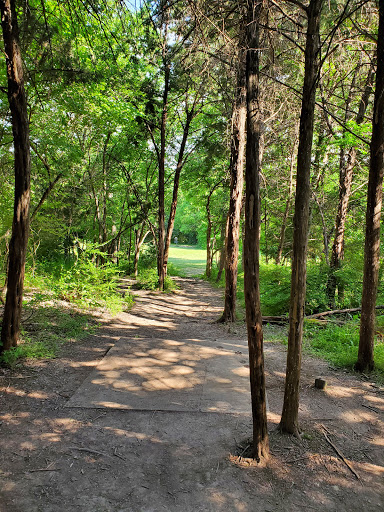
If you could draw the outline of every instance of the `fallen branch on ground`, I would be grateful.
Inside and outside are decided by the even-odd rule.
[[[310,315],[303,317],[306,319],[315,319],[322,320],[326,316],[336,315],[343,314],[349,314],[354,313],[361,312],[361,307],[353,308],[334,310],[327,311]],[[282,324],[288,323],[289,317],[285,315],[280,316],[262,316],[263,323]],[[384,305],[379,305],[381,306],[376,306],[376,310],[384,310]]]
[[[326,440],[334,450],[348,468],[357,479],[360,480],[359,476],[348,461],[341,452],[336,446],[329,438],[326,433],[326,429],[322,424],[322,426],[324,430],[323,434]]]

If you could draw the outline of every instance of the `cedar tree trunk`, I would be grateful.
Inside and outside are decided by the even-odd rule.
[[[164,70],[164,81],[163,100],[160,133],[160,151],[158,157],[159,161],[158,186],[158,220],[159,224],[158,229],[158,260],[157,262],[158,268],[159,288],[160,292],[164,290],[166,271],[164,263],[165,233],[165,157],[166,135],[166,130],[168,110],[168,99],[170,84],[170,67],[169,56],[167,55],[168,21],[168,11],[166,8],[165,12],[163,54],[162,54]]]
[[[22,59],[19,44],[19,36],[15,5],[15,0],[0,0],[1,19],[7,70],[8,86],[8,97],[12,119],[12,127],[14,147],[15,188],[14,205],[14,213],[9,253],[7,291],[2,326],[0,351],[5,351],[17,345],[20,329],[26,255],[29,231],[30,181],[30,154],[29,131],[26,96],[24,86]]]
[[[299,435],[298,415],[299,401],[299,387],[301,364],[303,325],[305,306],[306,280],[306,264],[308,237],[310,193],[310,176],[316,88],[318,82],[320,55],[320,39],[319,35],[320,17],[323,0],[312,0],[306,9],[308,17],[308,23],[305,53],[305,69],[300,124],[297,169],[296,197],[295,202],[293,256],[292,267],[289,325],[287,363],[284,400],[282,415],[279,427],[281,431]]]
[[[206,271],[205,273],[207,278],[210,278],[212,269],[212,257],[211,244],[212,222],[210,208],[210,200],[212,193],[210,193],[208,197],[206,205],[207,216],[207,220],[206,243],[207,244],[206,251]]]
[[[232,122],[232,134],[231,149],[230,172],[231,177],[230,190],[230,199],[228,217],[228,234],[226,240],[226,250],[225,273],[226,284],[225,293],[224,311],[219,321],[224,322],[234,322],[236,318],[236,298],[239,248],[241,208],[242,206],[243,182],[245,147],[246,101],[245,64],[243,51],[239,51],[239,63],[237,83],[237,91],[233,109]]]
[[[367,203],[364,265],[362,304],[358,358],[355,368],[361,372],[373,369],[374,363],[373,353],[374,347],[375,321],[375,310],[378,282],[380,239],[380,224],[382,201],[382,186],[384,170],[384,0],[379,0],[379,25],[377,55],[377,62],[376,83],[370,152],[370,165]]]
[[[222,226],[221,235],[221,240],[223,241],[223,245],[220,251],[220,255],[219,266],[218,272],[216,280],[217,283],[220,282],[222,274],[223,273],[226,261],[226,243],[228,235],[229,217],[227,214],[225,221]]]
[[[248,7],[246,29],[247,39],[246,72],[247,139],[246,146],[246,173],[245,231],[244,250],[244,285],[248,339],[251,395],[253,424],[253,456],[258,462],[262,457],[267,459],[269,455],[269,443],[267,423],[262,324],[262,318],[260,305],[259,264],[260,204],[260,189],[259,185],[260,159],[259,147],[260,143],[261,117],[259,98],[259,19],[263,8],[259,1],[248,0]]]
[[[335,225],[335,236],[332,247],[332,253],[329,268],[329,274],[327,284],[327,295],[331,309],[335,306],[335,302],[336,288],[338,291],[339,300],[342,300],[344,295],[344,286],[337,278],[335,272],[340,269],[344,258],[344,249],[345,225],[347,218],[348,205],[352,187],[353,172],[356,162],[356,148],[353,146],[346,152],[343,147],[340,152],[340,164],[339,197]],[[373,61],[369,69],[367,78],[362,96],[360,100],[359,110],[356,116],[356,124],[361,124],[364,119],[372,89],[375,72],[375,62]],[[350,107],[352,90],[355,84],[356,71],[355,76],[352,82],[351,89],[346,106],[346,113],[344,122],[346,123],[350,117],[349,112]]]
[[[167,228],[167,232],[165,240],[163,266],[165,275],[166,277],[169,252],[175,220],[177,207],[178,193],[180,178],[180,174],[185,162],[184,155],[191,122],[194,116],[194,106],[191,110],[186,112],[186,122],[183,131],[183,135],[180,147],[174,179],[172,203],[171,204]]]
[[[340,269],[344,258],[344,250],[345,228],[348,206],[352,188],[353,172],[356,162],[356,148],[353,146],[349,148],[346,156],[344,147],[341,149],[340,158],[339,198],[335,226],[335,234],[330,263],[330,270],[327,285],[327,295],[330,307],[333,308],[335,304],[335,299],[336,289],[338,289],[338,296],[342,301],[344,289],[343,286],[336,277],[335,272]],[[360,101],[358,113],[356,117],[356,123],[360,124],[364,121],[364,117],[372,90],[374,74],[374,63],[372,63],[368,72],[368,75],[362,97]],[[348,112],[350,102],[348,100],[346,108]],[[348,119],[348,114],[346,114],[345,123]]]
[[[280,265],[283,252],[285,237],[291,203],[293,195],[293,185],[294,167],[296,156],[296,152],[298,139],[299,138],[295,137],[295,141],[291,152],[290,163],[290,174],[288,192],[288,196],[282,222],[280,233],[279,244],[277,253],[275,261],[276,265]]]

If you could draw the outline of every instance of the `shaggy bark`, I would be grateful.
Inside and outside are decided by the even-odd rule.
[[[345,229],[349,200],[351,192],[353,177],[353,173],[356,162],[356,149],[353,145],[347,152],[343,147],[340,153],[340,169],[338,206],[335,224],[335,234],[330,262],[330,270],[327,285],[327,295],[330,307],[334,307],[337,288],[339,299],[342,300],[344,293],[344,289],[343,285],[337,278],[335,272],[341,268],[344,257],[344,249]],[[356,124],[362,124],[372,90],[374,75],[374,63],[372,63],[369,70],[363,94],[359,106],[359,110],[356,119]],[[349,109],[350,99],[349,97],[346,106],[346,113]],[[349,119],[348,112],[345,117],[345,122]]]
[[[246,75],[247,137],[246,148],[246,173],[245,231],[244,250],[244,284],[249,355],[250,379],[253,425],[253,457],[258,461],[269,456],[269,442],[267,424],[263,341],[262,318],[260,304],[259,270],[260,198],[259,176],[260,172],[260,153],[261,117],[259,98],[259,62],[260,18],[262,11],[262,5],[259,1],[248,0],[248,7],[246,28],[247,40]]]
[[[293,195],[293,184],[294,168],[296,159],[297,145],[298,139],[296,130],[296,135],[294,144],[292,148],[290,159],[290,174],[288,192],[288,196],[284,213],[282,221],[280,233],[279,244],[277,253],[275,261],[276,265],[279,265],[281,261],[284,246],[286,229]]]
[[[236,298],[240,229],[240,222],[243,188],[243,181],[245,148],[246,100],[245,66],[244,57],[244,52],[240,50],[236,97],[233,109],[232,122],[232,135],[230,169],[231,180],[230,187],[230,200],[228,216],[228,234],[226,240],[226,252],[225,275],[226,283],[224,309],[220,321],[225,322],[234,322],[236,318]]]
[[[11,239],[9,249],[9,257],[6,298],[2,326],[0,352],[4,351],[16,346],[19,338],[23,293],[26,256],[29,232],[30,186],[30,155],[29,130],[26,95],[25,93],[22,60],[19,43],[19,34],[16,13],[15,0],[0,0],[0,7],[2,28],[7,70],[8,88],[8,98],[12,120],[12,126],[14,149],[15,188],[14,201],[14,213]]]
[[[374,361],[375,311],[377,293],[380,249],[380,223],[382,203],[382,187],[384,171],[384,0],[379,0],[379,25],[377,55],[377,65],[375,94],[370,151],[370,165],[367,202],[363,285],[362,304],[358,358],[355,369],[362,372],[373,369]]]
[[[299,403],[299,386],[301,366],[303,325],[305,306],[306,280],[306,263],[308,239],[310,192],[310,176],[316,89],[319,75],[320,51],[320,39],[319,35],[320,15],[324,0],[312,0],[306,9],[308,20],[305,54],[305,70],[301,111],[297,165],[297,176],[294,223],[294,234],[292,268],[288,342],[287,365],[284,400],[282,415],[279,427],[281,431],[293,434],[299,435],[298,413]]]

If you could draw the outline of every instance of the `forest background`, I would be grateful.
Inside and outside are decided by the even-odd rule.
[[[131,296],[121,297],[116,291],[118,275],[139,276],[143,286],[173,286],[168,276],[178,271],[168,264],[170,240],[206,249],[205,277],[224,285],[230,199],[234,192],[234,145],[242,139],[236,132],[247,7],[248,2],[184,0],[180,1],[129,2],[81,0],[15,2],[26,93],[31,165],[31,189],[30,225],[26,266],[27,308],[41,308],[46,300],[63,299],[85,307],[107,304],[114,310],[131,305]],[[308,316],[331,309],[352,309],[361,307],[364,263],[365,222],[377,56],[379,2],[330,0],[324,3],[320,27],[320,65],[318,73],[310,181],[307,290],[305,312]],[[264,317],[289,315],[291,263],[294,241],[294,211],[300,115],[305,68],[305,50],[308,7],[303,2],[262,2],[265,11],[259,24],[262,32],[259,51],[260,159],[260,262],[261,310]],[[4,303],[7,286],[7,268],[14,210],[14,137],[8,97],[6,66],[0,68],[1,133],[0,264]],[[333,358],[333,363],[354,366],[359,342],[359,313],[350,312],[330,322],[306,321],[306,333],[312,349]],[[376,328],[375,366],[384,372],[384,354],[381,335],[383,321],[379,316]],[[25,343],[2,356],[7,361],[26,353]],[[382,277],[380,272],[377,304],[384,304]],[[242,234],[239,238],[240,280],[242,276]],[[236,290],[241,302],[244,297],[240,281]],[[237,202],[242,204],[241,179]]]

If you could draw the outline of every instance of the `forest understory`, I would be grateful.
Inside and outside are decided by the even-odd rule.
[[[283,345],[267,340],[278,333],[266,329],[265,357],[271,454],[269,461],[258,465],[246,457],[252,426],[251,412],[241,408],[248,405],[247,385],[239,394],[237,378],[248,382],[248,362],[246,335],[242,322],[230,326],[216,323],[222,307],[222,292],[199,280],[178,278],[178,290],[168,294],[142,290],[135,291],[136,303],[132,310],[113,317],[107,313],[97,312],[98,331],[80,341],[64,343],[57,358],[37,361],[31,359],[12,369],[1,368],[0,469],[2,482],[0,512],[58,512],[67,509],[89,512],[196,511],[276,511],[317,509],[323,511],[378,511],[384,504],[383,488],[384,388],[367,378],[329,367],[324,361],[306,356],[303,361],[300,410],[301,439],[277,433],[283,399],[286,350]],[[142,369],[134,382],[142,391],[132,387],[116,365],[116,351],[127,345],[131,346],[125,358],[135,357],[135,366]],[[101,376],[105,379],[101,385],[120,398],[120,406],[107,401],[111,395],[95,400],[89,389]],[[169,394],[179,381],[166,380],[172,377],[189,378],[183,398],[170,408]],[[204,393],[197,392],[201,360],[205,364]],[[325,390],[315,389],[314,382],[319,375],[328,382]],[[125,404],[136,394],[140,395],[140,406],[131,409]],[[204,401],[215,405],[214,412],[204,412]],[[196,409],[192,403],[198,394],[200,402]],[[165,350],[165,346],[172,347],[172,358]],[[149,397],[151,389],[156,389],[155,399]],[[148,356],[156,346],[157,357]],[[183,355],[183,361],[175,359],[175,354]],[[219,363],[223,357],[230,365]],[[140,356],[146,363],[140,366]]]

